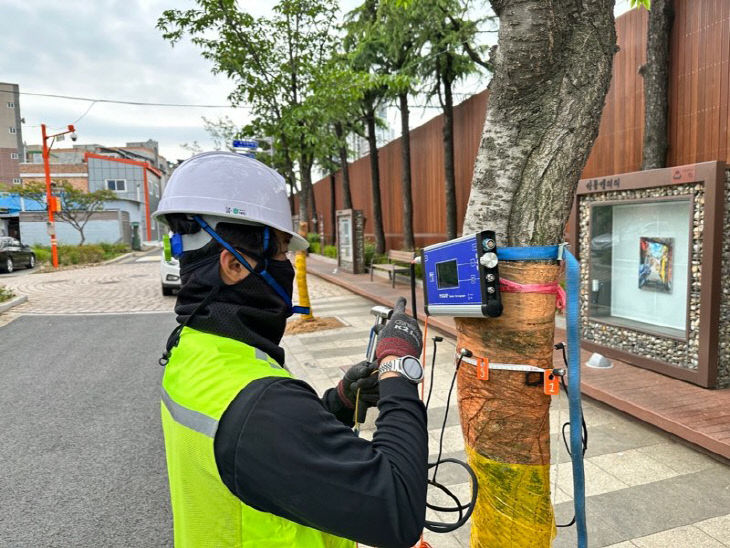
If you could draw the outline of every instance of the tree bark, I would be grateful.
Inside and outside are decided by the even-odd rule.
[[[652,0],[651,8],[648,19],[647,42],[647,62],[638,70],[644,81],[644,134],[642,158],[642,170],[666,167],[668,144],[668,99],[670,48],[670,35],[674,17],[673,0]]]
[[[298,192],[293,164],[286,140],[282,139],[281,145],[282,149],[282,153],[284,160],[284,167],[285,177],[290,186],[290,203],[292,216],[294,216],[296,211],[295,206],[295,197]],[[272,148],[273,146],[273,140],[272,142]],[[301,196],[300,201],[301,203]]]
[[[453,138],[454,116],[453,106],[452,83],[445,70],[442,79],[444,90],[444,98],[443,109],[444,117],[443,134],[444,156],[445,188],[446,223],[447,239],[453,239],[457,237],[456,186],[455,181],[454,152],[454,142]],[[448,60],[451,55],[446,55]]]
[[[298,193],[299,203],[298,212],[299,220],[303,222],[307,222],[308,214],[308,190],[306,185],[305,185],[303,172],[300,172],[300,177],[302,178],[302,182],[301,187]]]
[[[398,94],[401,117],[401,156],[402,166],[401,175],[402,195],[403,217],[403,249],[412,251],[415,247],[413,224],[412,184],[411,175],[411,158],[410,141],[409,120],[408,97],[407,93]]]
[[[309,193],[310,215],[310,221],[318,218],[317,211],[316,199],[313,188],[313,185],[310,179],[309,189]],[[311,168],[309,172],[311,173]],[[310,178],[311,180],[311,174]]]
[[[337,122],[334,127],[336,136],[339,142],[339,157],[342,176],[343,199],[344,209],[353,209],[350,185],[349,167],[347,149],[345,142],[345,137],[343,128],[341,123]]]
[[[371,186],[373,213],[373,222],[375,237],[376,249],[376,253],[380,254],[384,254],[386,249],[386,243],[383,225],[380,185],[379,160],[376,133],[376,118],[374,105],[370,101],[365,108],[365,119],[368,135],[367,135],[369,146],[369,157],[371,172]]]
[[[500,21],[498,43],[484,129],[476,161],[463,232],[471,233],[486,229],[495,230],[500,244],[525,246],[561,243],[577,182],[598,131],[605,96],[609,86],[616,41],[613,13],[614,0],[588,0],[565,2],[544,2],[540,0],[492,0],[491,4]],[[491,370],[488,381],[477,380],[474,367],[462,366],[458,373],[460,414],[470,463],[480,478],[479,495],[472,526],[471,547],[549,546],[555,534],[550,498],[549,475],[549,398],[543,395],[542,386],[527,386],[524,373]],[[493,319],[457,319],[457,348],[465,348],[492,361],[552,367],[555,296],[530,293],[504,293],[504,315]],[[560,268],[554,262],[500,262],[500,276],[521,283],[557,282]]]
[[[307,230],[309,232],[311,215],[310,212],[314,206],[313,201],[314,196],[313,194],[311,176],[311,164],[305,159],[300,159],[300,173],[302,184],[302,188],[300,193],[300,206],[299,210],[300,218],[300,222],[305,222]],[[301,202],[303,196],[304,198],[304,203]]]

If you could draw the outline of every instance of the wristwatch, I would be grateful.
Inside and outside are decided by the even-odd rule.
[[[404,356],[388,362],[381,363],[379,367],[379,378],[381,378],[384,373],[391,371],[398,373],[416,385],[423,380],[423,368],[419,359],[412,356]]]

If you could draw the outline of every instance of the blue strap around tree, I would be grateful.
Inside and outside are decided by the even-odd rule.
[[[572,462],[574,502],[578,544],[579,548],[587,548],[587,534],[585,504],[585,478],[583,462],[582,418],[580,380],[579,290],[580,278],[580,266],[578,261],[567,249],[563,249],[563,258],[566,262],[566,287],[567,301],[566,312],[569,400],[571,458]],[[517,247],[497,248],[498,259],[508,261],[539,260],[555,260],[560,258],[560,245],[551,246]]]

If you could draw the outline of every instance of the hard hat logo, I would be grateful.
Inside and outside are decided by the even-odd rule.
[[[176,213],[204,217],[212,227],[218,222],[238,222],[264,225],[291,235],[289,249],[294,251],[307,249],[309,243],[293,229],[289,199],[284,178],[274,170],[255,159],[228,152],[218,151],[195,155],[176,168],[167,184],[157,210],[152,216],[165,223],[165,215]],[[196,249],[211,240],[206,234],[205,239],[189,238],[185,235],[185,250]]]

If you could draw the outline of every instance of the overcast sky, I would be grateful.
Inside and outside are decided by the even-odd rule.
[[[0,81],[19,84],[21,92],[45,93],[100,98],[156,102],[224,104],[233,84],[223,76],[211,74],[211,64],[202,58],[199,50],[186,40],[171,48],[154,26],[163,10],[173,7],[183,9],[194,4],[189,0],[18,0],[0,0],[0,35],[4,38],[0,53]],[[97,104],[77,124],[78,142],[120,146],[129,141],[158,140],[162,153],[171,161],[190,155],[180,145],[197,141],[206,149],[213,145],[202,126],[201,116],[215,118],[227,115],[240,125],[247,120],[246,110],[229,108],[213,109],[158,107]],[[62,127],[77,120],[90,107],[87,102],[20,95],[21,112],[26,122],[23,128],[23,140],[30,145],[40,143],[40,122],[53,127]],[[268,12],[271,2],[255,0],[239,2],[253,14]],[[481,81],[464,82],[459,92],[470,93],[483,88]],[[434,109],[424,109],[416,115],[416,121],[423,121],[439,112]],[[358,0],[343,0],[343,9],[350,9],[358,4]],[[629,0],[619,0],[617,8],[623,12]]]

